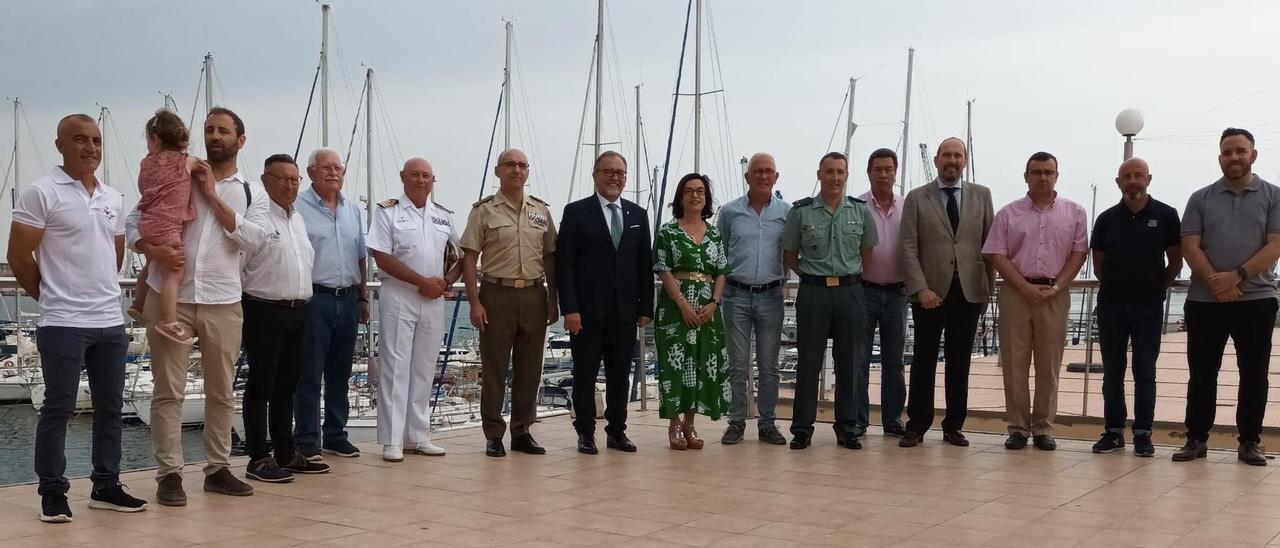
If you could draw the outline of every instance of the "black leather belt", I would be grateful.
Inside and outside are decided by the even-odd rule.
[[[855,284],[860,282],[860,276],[856,275],[836,276],[819,276],[804,274],[800,274],[800,283],[806,285],[812,285],[826,287],[841,287]]]
[[[276,300],[263,298],[252,295],[245,292],[242,296],[242,300],[247,300],[265,303],[288,308],[297,308],[306,305],[309,301],[309,299],[286,299]]]
[[[899,291],[905,288],[905,283],[901,282],[888,284],[880,284],[868,281],[864,279],[860,283],[865,287],[877,289],[884,291]]]
[[[739,282],[730,278],[725,281],[729,286],[753,293],[760,293],[768,291],[778,287],[783,284],[783,280],[777,280],[763,284],[753,285]]]
[[[313,293],[330,295],[338,297],[342,297],[348,295],[357,293],[359,286],[352,286],[337,288],[333,288],[317,284],[313,284]]]
[[[1055,280],[1050,278],[1026,278],[1027,282],[1033,285],[1051,286],[1055,284]]]

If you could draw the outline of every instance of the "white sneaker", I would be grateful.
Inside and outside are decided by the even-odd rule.
[[[425,442],[411,443],[407,443],[405,448],[406,452],[411,453],[428,456],[443,456],[447,453],[444,449],[434,444],[430,441],[423,441]]]
[[[401,462],[404,460],[402,447],[398,445],[384,445],[383,452],[383,460],[390,462]]]

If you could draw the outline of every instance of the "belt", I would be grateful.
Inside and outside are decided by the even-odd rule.
[[[711,275],[700,272],[672,272],[673,277],[679,280],[689,280],[701,282],[709,282],[713,279]]]
[[[542,278],[534,279],[520,279],[498,278],[485,276],[481,277],[481,282],[489,283],[505,287],[509,287],[518,289],[541,286],[543,282]]]
[[[732,287],[754,293],[759,293],[771,290],[780,286],[783,282],[783,280],[776,280],[764,284],[754,285],[744,283],[736,281],[730,278],[726,280],[727,284]]]
[[[247,300],[275,305],[290,308],[297,308],[306,305],[309,301],[309,299],[286,299],[276,300],[263,298],[252,295],[245,292],[242,296],[242,300]]]
[[[905,288],[905,283],[901,282],[888,284],[880,284],[868,281],[864,279],[860,282],[864,287],[868,287],[885,291],[898,291]]]
[[[832,276],[819,276],[804,274],[800,274],[800,284],[830,287],[839,287],[852,285],[860,281],[860,275]]]
[[[313,292],[340,297],[356,293],[359,287],[360,286],[352,286],[337,288],[333,288],[318,284],[313,284]]]
[[[1026,278],[1027,282],[1034,285],[1051,286],[1055,284],[1055,280],[1050,278]]]

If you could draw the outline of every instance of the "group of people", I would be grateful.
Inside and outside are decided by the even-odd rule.
[[[377,384],[378,439],[384,461],[401,462],[406,454],[445,455],[431,439],[431,397],[444,326],[444,299],[462,279],[481,353],[481,411],[487,456],[505,457],[507,383],[510,378],[510,448],[530,455],[547,452],[533,437],[546,329],[560,319],[571,336],[574,423],[580,453],[596,454],[596,383],[603,364],[606,448],[636,452],[626,433],[627,395],[637,340],[652,320],[659,365],[660,415],[669,420],[669,445],[676,450],[703,448],[694,417],[729,418],[720,442],[731,446],[744,440],[750,391],[756,392],[759,440],[776,446],[789,443],[776,424],[785,283],[792,271],[800,281],[795,307],[798,359],[790,447],[805,450],[813,438],[819,374],[829,347],[834,370],[835,432],[839,446],[859,450],[870,421],[868,374],[877,340],[881,365],[881,425],[905,447],[918,446],[933,423],[937,357],[942,346],[946,389],[943,440],[963,447],[971,350],[979,318],[996,293],[1010,449],[1053,449],[1058,376],[1065,342],[1070,287],[1091,247],[1101,285],[1099,313],[1107,429],[1093,450],[1106,453],[1124,447],[1126,357],[1131,343],[1135,386],[1134,452],[1149,457],[1163,300],[1185,257],[1194,275],[1185,313],[1189,332],[1188,442],[1172,459],[1203,458],[1215,410],[1216,380],[1227,337],[1235,339],[1241,376],[1238,414],[1241,461],[1263,466],[1259,443],[1276,306],[1274,264],[1280,256],[1280,190],[1253,174],[1254,142],[1247,130],[1227,129],[1220,142],[1221,179],[1193,195],[1183,216],[1146,194],[1152,176],[1142,159],[1125,160],[1116,179],[1123,200],[1098,218],[1089,243],[1084,209],[1057,194],[1058,159],[1040,151],[1026,162],[1027,195],[995,212],[988,188],[962,179],[968,153],[959,139],[943,140],[934,159],[939,177],[902,197],[893,192],[899,161],[893,150],[877,149],[866,161],[870,190],[858,198],[848,194],[849,159],[836,152],[818,162],[819,194],[789,204],[773,189],[780,175],[770,154],[754,154],[746,168],[747,193],[715,210],[711,179],[695,172],[681,178],[670,205],[673,219],[651,232],[646,210],[623,197],[628,168],[625,156],[606,150],[593,163],[594,195],[566,205],[558,227],[547,203],[524,192],[531,165],[522,150],[508,149],[497,160],[498,191],[473,204],[460,238],[451,211],[432,200],[435,178],[430,162],[412,157],[400,172],[403,194],[376,203],[366,232],[360,206],[342,195],[345,170],[338,152],[321,147],[308,157],[306,190],[295,159],[283,153],[265,159],[260,185],[239,172],[237,154],[246,141],[244,122],[231,109],[213,108],[203,122],[204,161],[186,155],[187,130],[173,113],[160,110],[146,125],[149,152],[139,177],[140,205],[126,216],[120,192],[96,180],[102,137],[93,118],[75,113],[60,120],[56,143],[63,162],[23,192],[15,209],[7,257],[20,284],[40,305],[37,338],[46,391],[34,448],[43,522],[70,522],[63,449],[81,372],[87,373],[93,400],[93,487],[88,506],[128,512],[147,509],[118,480],[127,342],[118,275],[126,246],[148,257],[147,273],[129,315],[146,325],[154,380],[151,421],[160,505],[183,506],[181,415],[193,345],[198,340],[204,395],[204,491],[249,496],[254,488],[229,472],[235,367],[243,348],[249,370],[242,406],[249,457],[246,478],[272,483],[330,471],[322,456],[359,457],[347,437],[348,389],[359,324],[369,322],[368,258],[380,273],[378,351],[368,362]],[[903,363],[908,303],[915,325],[909,396]],[[1035,400],[1027,385],[1034,362]],[[1006,289],[995,292],[997,271]]]

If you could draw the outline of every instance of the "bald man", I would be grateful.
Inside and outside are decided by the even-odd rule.
[[[1127,347],[1132,344],[1134,391],[1134,420],[1132,427],[1134,454],[1148,458],[1154,454],[1151,436],[1156,394],[1156,363],[1161,341],[1163,303],[1169,287],[1181,270],[1180,221],[1175,209],[1150,197],[1147,190],[1152,178],[1147,162],[1139,158],[1131,158],[1120,165],[1115,181],[1121,193],[1121,202],[1097,216],[1091,241],[1094,270],[1100,282],[1098,322],[1104,373],[1103,384],[1105,431],[1093,448],[1094,453],[1109,453],[1125,448],[1124,431],[1127,415],[1124,383],[1127,365]]]
[[[432,386],[443,333],[443,301],[460,272],[459,263],[450,265],[445,256],[454,254],[458,240],[452,221],[453,212],[429,200],[435,180],[432,166],[423,158],[410,158],[400,173],[403,189],[402,197],[377,202],[367,240],[368,247],[377,264],[382,283],[379,308],[380,330],[379,344],[378,443],[383,444],[383,459],[389,462],[402,462],[405,452],[442,457],[445,451],[431,442],[430,431]]]
[[[482,369],[481,413],[488,457],[503,457],[506,453],[502,441],[507,426],[502,414],[507,386],[508,366],[512,371],[511,396],[511,444],[513,450],[531,454],[546,453],[528,431],[536,418],[537,393],[540,386],[547,327],[555,322],[559,316],[554,272],[555,226],[547,203],[524,192],[531,167],[526,155],[516,148],[500,153],[494,173],[500,182],[499,191],[473,204],[461,242],[464,252],[463,270],[472,324],[479,332]]]

